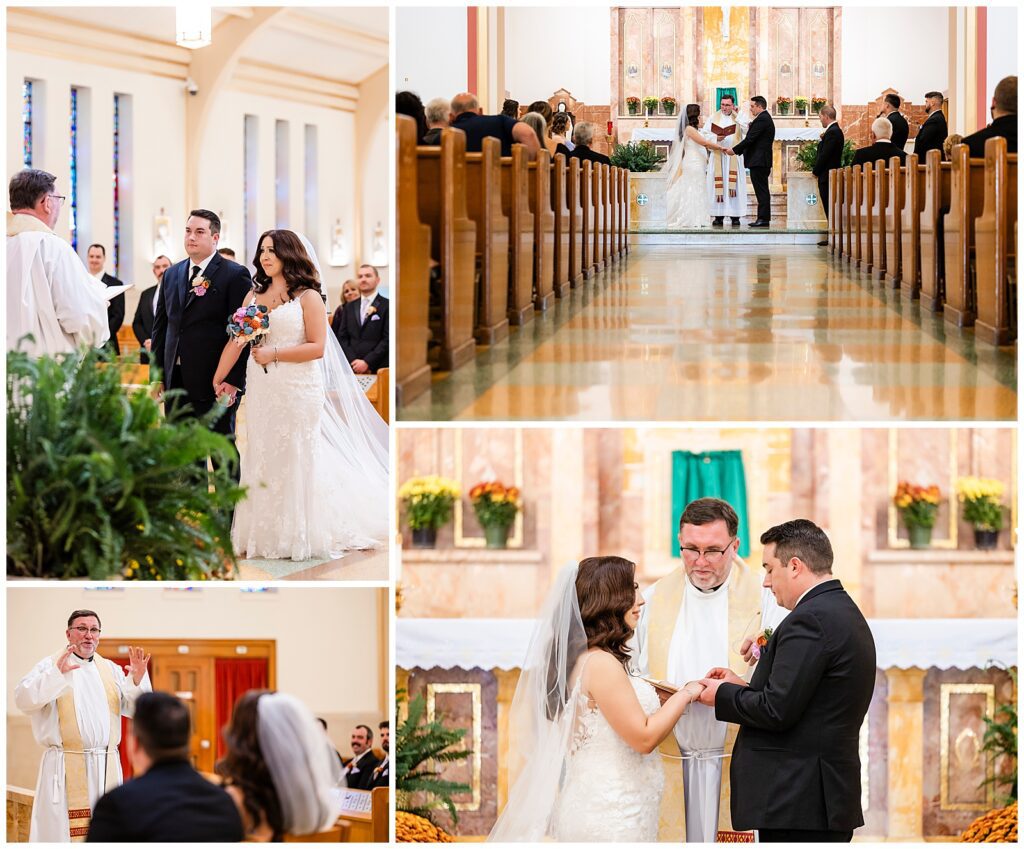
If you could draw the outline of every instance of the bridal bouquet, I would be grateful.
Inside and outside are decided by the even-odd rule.
[[[263,344],[269,331],[270,322],[268,306],[252,304],[238,308],[229,320],[227,331],[237,345],[242,346],[248,343],[258,347]],[[268,369],[264,365],[263,369],[266,374]]]

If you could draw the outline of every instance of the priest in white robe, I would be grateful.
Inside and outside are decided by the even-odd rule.
[[[16,350],[25,334],[31,334],[35,341],[22,343],[22,349],[33,355],[52,355],[74,351],[81,345],[101,347],[109,338],[107,300],[124,290],[110,290],[90,275],[70,244],[53,232],[65,198],[55,193],[55,177],[44,171],[25,168],[14,176],[9,185],[10,212],[7,217],[7,350]]]
[[[31,716],[34,739],[45,749],[37,782],[30,829],[30,842],[54,842],[85,841],[92,809],[102,795],[123,783],[118,751],[122,715],[131,717],[135,700],[141,693],[152,691],[147,669],[149,658],[140,648],[129,648],[129,667],[126,671],[97,653],[101,626],[97,613],[80,609],[69,616],[65,649],[38,662],[15,688],[16,708]]]
[[[636,635],[637,663],[643,675],[680,686],[715,667],[731,668],[743,677],[753,671],[751,645],[765,627],[775,627],[787,613],[761,585],[761,577],[736,556],[738,545],[738,518],[732,507],[720,499],[705,498],[689,503],[681,516],[679,537],[683,567],[648,587]],[[728,759],[738,729],[716,719],[714,709],[694,703],[676,725],[673,734],[660,747],[666,779],[659,829],[659,841],[736,842],[738,835],[732,831],[729,806]]]
[[[731,217],[733,226],[739,226],[740,217],[747,215],[747,183],[743,156],[729,156],[721,152],[711,151],[707,175],[711,214],[713,218],[713,226],[723,226],[725,217]],[[723,95],[719,111],[710,116],[703,128],[707,136],[730,148],[744,138],[749,127],[750,119],[740,114],[731,95]],[[712,125],[731,132],[719,135],[712,130]]]

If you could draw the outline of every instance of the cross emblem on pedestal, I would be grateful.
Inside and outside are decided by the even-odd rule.
[[[646,194],[641,193],[637,195],[636,199],[637,205],[643,206],[647,204],[649,199]]]
[[[805,201],[807,205],[816,205],[818,202],[818,198],[815,193],[811,193],[805,196]]]

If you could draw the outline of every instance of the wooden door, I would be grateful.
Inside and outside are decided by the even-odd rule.
[[[214,658],[184,655],[177,657],[154,657],[151,663],[151,678],[154,689],[172,693],[184,702],[189,708],[192,724],[190,751],[193,767],[202,772],[213,772],[217,747],[216,706],[214,672]]]

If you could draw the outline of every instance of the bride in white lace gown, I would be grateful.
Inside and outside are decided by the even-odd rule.
[[[634,579],[635,565],[622,557],[591,557],[562,570],[537,622],[512,704],[509,726],[512,738],[510,776],[514,780],[506,806],[487,839],[497,842],[555,840],[562,842],[656,842],[664,775],[657,747],[669,734],[690,703],[698,698],[704,686],[693,681],[667,699],[663,706],[652,684],[627,672],[630,640],[644,603]]]
[[[677,134],[677,141],[662,171],[669,179],[667,194],[667,229],[691,229],[711,226],[711,208],[707,185],[708,151],[723,151],[722,147],[704,137],[700,130],[700,107],[696,104],[689,104],[680,116]]]
[[[260,237],[253,295],[245,302],[269,308],[269,332],[260,347],[251,347],[246,376],[244,439],[240,454],[241,483],[248,491],[236,508],[231,540],[237,555],[246,558],[307,560],[337,558],[346,550],[381,547],[387,535],[388,429],[361,391],[328,325],[315,255],[307,241],[289,230],[272,230]],[[213,381],[219,395],[223,379],[244,349],[228,341]]]

